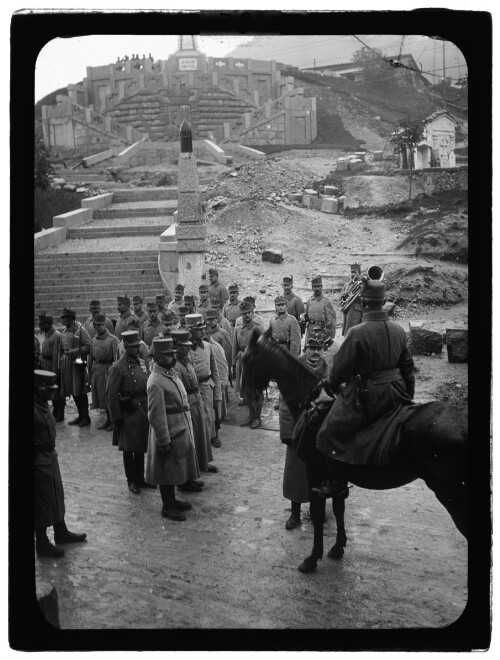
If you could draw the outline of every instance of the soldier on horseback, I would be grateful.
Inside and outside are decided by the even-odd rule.
[[[412,402],[415,385],[413,360],[407,346],[406,334],[403,328],[390,320],[382,308],[385,302],[385,284],[378,280],[367,280],[360,295],[363,309],[363,322],[349,329],[343,343],[334,357],[326,390],[336,395],[336,399],[318,433],[316,447],[329,458],[334,476],[333,491],[345,491],[347,480],[345,473],[345,464],[383,466],[387,464],[391,440],[397,427],[399,414]]]

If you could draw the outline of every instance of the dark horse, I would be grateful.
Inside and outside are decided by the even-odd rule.
[[[381,490],[399,487],[421,478],[449,512],[458,530],[467,538],[467,503],[465,477],[466,467],[467,415],[461,410],[447,403],[436,401],[415,406],[401,429],[398,441],[391,444],[389,466],[356,465],[344,464],[345,473],[349,482],[363,488]],[[315,440],[320,425],[329,410],[310,403],[318,394],[321,388],[319,377],[311,371],[266,333],[260,337],[254,333],[243,358],[243,385],[247,397],[253,397],[267,387],[270,380],[275,380],[296,422],[294,446],[305,463],[310,492],[310,506],[314,532],[313,552],[298,566],[301,572],[313,572],[323,555],[323,528],[325,517],[325,481],[335,481],[335,461],[327,457],[316,449]],[[334,490],[326,496],[332,496],[332,505],[337,527],[337,535],[335,543],[328,553],[328,558],[341,559],[347,541],[344,522],[345,500],[348,494],[348,488]],[[311,409],[316,412],[316,424],[312,420]]]

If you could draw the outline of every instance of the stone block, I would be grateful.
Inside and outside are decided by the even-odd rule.
[[[311,200],[315,198],[314,197],[310,195],[304,194],[302,196],[302,205],[305,207],[310,208],[311,204]]]
[[[390,317],[394,315],[396,307],[395,303],[391,302],[387,302],[383,305],[383,309]]]
[[[197,193],[199,187],[197,167],[196,166],[196,157],[191,153],[180,153],[178,159],[178,185],[179,193],[188,192]]]
[[[338,158],[337,161],[336,170],[339,171],[343,171],[348,169],[348,163],[347,159],[342,159]]]
[[[198,193],[180,192],[178,199],[178,213],[177,217],[179,224],[186,222],[187,223],[200,223],[203,217],[200,197]]]
[[[383,151],[374,151],[373,154],[374,161],[382,161],[383,159]]]
[[[340,192],[338,187],[330,185],[325,185],[324,188],[324,194],[328,196],[331,196],[336,195]]]
[[[355,198],[348,196],[344,196],[343,204],[343,208],[345,209],[350,208],[358,208],[359,206],[359,202]]]
[[[315,196],[319,195],[318,194],[316,190],[312,189],[304,189],[303,192],[304,195]]]
[[[302,202],[303,194],[301,193],[290,193],[290,192],[286,194],[287,199],[292,202],[295,201],[300,202],[298,203]]]
[[[206,241],[203,239],[184,239],[182,240],[178,240],[178,252],[205,252],[206,248]]]
[[[81,208],[53,217],[53,228],[64,227],[68,228],[83,224],[92,219],[92,208]],[[83,203],[85,200],[82,200],[82,205]]]
[[[72,192],[76,191],[77,186],[73,184],[68,184],[70,183],[63,185],[63,189],[68,191]]]
[[[176,234],[177,226],[176,224],[171,224],[160,236],[160,241],[163,242],[172,242],[177,240]]]
[[[323,199],[318,197],[311,197],[310,200],[309,208],[316,210],[321,211],[322,207]]]
[[[448,361],[454,363],[468,363],[468,329],[449,329],[447,328],[445,333]]]
[[[182,224],[182,223],[177,226],[176,234],[178,242],[183,239],[205,239],[207,234],[206,224]]]
[[[283,260],[283,256],[281,250],[269,249],[262,252],[262,261],[268,261],[272,263],[281,263]]]
[[[348,169],[351,171],[360,171],[363,169],[364,165],[364,161],[360,159],[356,158],[356,159],[349,160],[348,165]]]
[[[38,252],[50,247],[60,244],[66,240],[68,228],[64,226],[62,227],[55,227],[39,232],[34,235],[34,251]]]
[[[97,209],[103,208],[108,206],[112,203],[113,199],[113,192],[109,193],[105,193],[98,195],[93,196],[82,200],[81,203],[82,208]]]
[[[346,198],[344,195],[337,197],[338,209],[339,211],[344,210],[344,202]]]
[[[336,213],[338,210],[338,202],[337,198],[333,197],[323,197],[321,201],[322,201],[321,211],[325,213]]]
[[[205,256],[204,252],[196,252],[192,253],[186,252],[181,252],[178,256],[178,261],[179,277],[178,282],[185,286],[186,291],[196,292],[202,279],[202,276],[205,272]]]
[[[354,156],[358,159],[363,160],[361,161],[365,162],[366,154],[367,156],[366,152],[354,152]]]
[[[409,324],[410,330],[410,347],[412,355],[422,355],[441,354],[443,345],[443,338],[442,333],[426,329],[423,325],[412,323]]]

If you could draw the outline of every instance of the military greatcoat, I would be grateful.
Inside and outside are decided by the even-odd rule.
[[[196,375],[192,362],[191,356],[179,356],[174,368],[185,388],[190,409],[196,453],[199,469],[203,471],[208,471],[208,465],[213,459],[210,437],[206,435],[205,410]]]
[[[217,281],[208,285],[209,298],[216,299],[220,302],[221,307],[227,302],[229,298],[229,294],[225,286],[221,284]]]
[[[285,295],[287,302],[287,310],[288,314],[292,315],[298,322],[300,316],[305,310],[304,304],[301,298],[292,292],[289,294]]]
[[[309,501],[310,497],[307,476],[306,467],[304,462],[292,445],[287,445],[283,479],[283,496],[291,501],[304,503]],[[318,364],[314,367],[308,363],[305,353],[298,358],[305,366],[316,374],[320,378],[326,378],[328,375],[328,367],[324,359],[320,358]],[[281,429],[281,408],[280,411],[280,437],[284,437],[291,438],[294,425],[293,418],[289,412],[291,428],[286,430],[286,435],[283,435]]]
[[[34,409],[34,480],[35,484],[34,493],[35,498],[34,523],[35,527],[47,527],[63,520],[65,515],[64,492],[55,446],[56,430],[55,422],[47,402],[35,396]]]
[[[242,366],[242,357],[245,352],[254,329],[256,329],[259,334],[263,334],[265,331],[265,327],[261,323],[255,322],[255,317],[246,325],[238,325],[235,329],[233,337],[232,350],[232,365],[236,367],[236,381],[234,384],[236,391],[241,392]]]
[[[321,293],[318,297],[312,296],[307,300],[305,308],[308,315],[309,321],[306,333],[305,341],[307,342],[311,335],[310,327],[314,326],[314,322],[319,320],[325,322],[325,326],[330,330],[332,340],[334,339],[336,330],[336,314],[332,302]]]
[[[91,316],[87,318],[84,324],[84,327],[88,333],[91,338],[95,337],[97,335],[97,331],[94,326],[94,318],[91,314]],[[105,317],[105,325],[110,334],[114,334],[114,329],[112,321],[107,317]]]
[[[41,347],[41,359],[40,368],[57,374],[59,370],[59,355],[61,339],[61,333],[53,327],[45,333]]]
[[[186,390],[174,369],[167,370],[155,363],[147,385],[148,405],[148,415],[150,423],[145,478],[148,483],[174,486],[199,478],[199,473],[194,444],[192,423]],[[168,453],[164,454],[158,451],[158,446],[169,447]]]
[[[91,348],[88,363],[88,367],[91,380],[92,404],[94,408],[107,409],[106,392],[106,386],[108,373],[111,366],[118,358],[118,339],[107,330],[104,334],[93,337],[91,343]]]
[[[137,324],[140,320],[129,309],[123,313],[118,317],[115,329],[115,334],[119,341],[123,340],[122,339],[122,333],[129,330],[129,325],[134,318]]]
[[[406,334],[403,328],[389,319],[385,310],[364,311],[364,321],[348,331],[343,343],[333,358],[329,382],[330,388],[339,394],[317,434],[317,448],[331,458],[348,463],[362,465],[366,464],[383,465],[387,464],[388,445],[394,434],[400,412],[412,402],[415,384],[413,360],[407,346]],[[340,390],[340,385],[345,382],[346,386]]]
[[[61,380],[60,391],[61,397],[78,396],[82,396],[87,394],[86,385],[88,378],[86,365],[75,363],[75,360],[79,357],[86,359],[90,351],[91,338],[79,322],[75,322],[70,328],[64,328],[61,333],[61,342],[59,352],[59,364]],[[65,348],[70,348],[69,354],[64,353]]]
[[[206,433],[209,438],[216,437],[211,434],[215,424],[215,419],[214,404],[221,401],[222,395],[220,378],[215,357],[215,353],[210,344],[202,339],[202,346],[198,345],[194,342],[191,350],[191,357],[194,369],[197,377],[201,395],[203,400],[204,410],[204,419],[206,427]]]
[[[138,358],[131,358],[126,353],[109,368],[106,388],[107,406],[112,422],[123,420],[120,430],[115,427],[113,434],[113,444],[117,444],[120,451],[135,452],[145,452],[147,448],[149,425],[147,407],[147,394],[146,390],[148,375],[145,365],[140,365]]]
[[[240,316],[241,312],[240,313],[239,306],[241,302],[238,298],[233,302],[227,301],[222,309],[222,316],[228,320],[232,328],[232,335],[234,335],[234,328],[237,320]]]
[[[162,323],[159,318],[154,322],[148,320],[143,324],[142,333],[143,340],[150,348],[152,345],[153,338],[159,334],[162,327]]]

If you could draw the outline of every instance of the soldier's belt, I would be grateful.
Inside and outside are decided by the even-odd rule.
[[[204,383],[211,379],[211,374],[207,374],[209,375],[202,377],[198,377],[198,383]]]
[[[396,369],[391,369],[382,371],[363,374],[360,374],[363,379],[368,380],[375,384],[380,384],[389,383],[398,380],[402,378],[401,373],[399,368],[394,368]]]
[[[189,405],[186,405],[179,408],[167,407],[166,406],[165,410],[167,414],[177,414],[190,411],[190,409]]]

